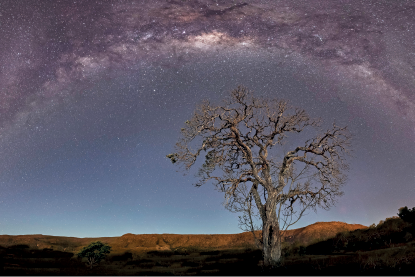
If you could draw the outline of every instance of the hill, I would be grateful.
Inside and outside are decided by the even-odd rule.
[[[0,246],[7,247],[14,245],[26,245],[33,249],[51,249],[55,250],[75,253],[90,243],[98,240],[111,246],[114,254],[128,251],[133,252],[144,252],[158,250],[170,250],[188,248],[211,249],[218,249],[241,248],[254,247],[254,240],[251,231],[237,234],[215,234],[211,235],[205,234],[200,235],[184,234],[143,234],[137,235],[129,233],[119,237],[80,238],[74,237],[50,236],[38,234],[34,235],[0,235]],[[351,231],[357,229],[363,229],[368,227],[358,224],[349,224],[342,222],[318,222],[311,225],[298,229],[288,230],[283,233],[283,240],[290,243],[299,242],[303,244],[308,244],[313,241],[326,239],[335,236],[338,232]],[[257,235],[261,236],[261,231],[257,231]]]

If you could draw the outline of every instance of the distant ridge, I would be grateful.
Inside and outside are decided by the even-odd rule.
[[[14,245],[26,245],[33,249],[51,249],[55,250],[75,253],[91,242],[99,240],[112,246],[113,253],[123,253],[127,251],[134,252],[141,252],[157,250],[173,250],[179,248],[184,248],[193,247],[210,249],[245,248],[250,246],[254,247],[254,240],[251,231],[237,234],[204,234],[200,235],[160,234],[143,234],[137,235],[129,233],[117,237],[84,238],[42,235],[0,235],[0,246],[7,247]],[[332,221],[334,222],[318,222],[305,227],[286,231],[283,234],[283,240],[291,243],[298,242],[308,244],[317,239],[323,240],[335,236],[338,232],[351,231],[357,229],[363,229],[368,227],[360,224],[352,224]],[[261,231],[256,231],[257,236],[261,236]]]

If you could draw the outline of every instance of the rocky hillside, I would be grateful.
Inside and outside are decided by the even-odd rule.
[[[173,250],[179,248],[189,248],[193,247],[211,249],[242,248],[254,246],[254,240],[251,231],[237,234],[191,235],[169,234],[147,234],[135,235],[129,233],[119,237],[82,238],[39,235],[22,235],[18,236],[4,235],[0,235],[0,246],[7,247],[14,245],[26,245],[33,249],[50,249],[75,253],[91,242],[99,240],[110,245],[113,253],[136,252],[140,252],[158,250]],[[334,236],[337,232],[349,231],[357,229],[362,229],[368,227],[358,224],[349,224],[342,222],[318,222],[303,228],[289,230],[283,233],[284,240],[292,243],[297,241],[307,244],[317,239],[325,239]],[[256,235],[260,236],[262,232],[258,231]]]

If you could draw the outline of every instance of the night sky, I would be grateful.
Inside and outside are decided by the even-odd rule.
[[[209,182],[200,188],[193,187],[199,163],[184,177],[185,171],[170,162],[166,155],[172,153],[187,119],[192,117],[196,105],[206,98],[216,105],[239,85],[245,85],[256,96],[289,100],[291,105],[303,109],[313,118],[322,117],[323,127],[331,127],[333,122],[342,127],[346,125],[353,136],[347,183],[343,187],[344,195],[331,210],[311,211],[291,228],[300,228],[319,221],[339,221],[368,225],[397,214],[401,206],[415,207],[415,3],[411,0],[315,1],[295,0],[248,1],[214,0],[47,1],[3,0],[0,4],[0,234],[16,235],[35,234],[82,237],[120,236],[126,233],[141,234],[229,234],[243,232],[238,227],[238,215],[223,207],[224,195]],[[297,134],[283,147],[286,152],[309,139]]]

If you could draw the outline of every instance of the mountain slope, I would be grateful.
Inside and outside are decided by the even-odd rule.
[[[27,245],[31,248],[36,249],[50,248],[50,249],[75,253],[91,242],[99,240],[110,245],[113,253],[122,253],[127,251],[134,252],[140,252],[156,250],[172,250],[178,248],[184,248],[193,247],[210,249],[243,248],[250,246],[254,246],[254,240],[251,231],[237,234],[192,235],[170,234],[142,234],[140,235],[128,234],[118,237],[82,238],[39,235],[20,235],[16,236],[4,235],[0,235],[0,246],[7,247],[14,245]],[[349,224],[342,222],[318,222],[299,229],[289,230],[283,233],[284,240],[293,243],[297,241],[303,243],[307,244],[317,239],[325,239],[334,236],[337,232],[349,231],[357,229],[362,229],[368,227],[358,224]],[[261,234],[261,230],[256,232],[258,238]]]

